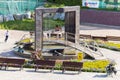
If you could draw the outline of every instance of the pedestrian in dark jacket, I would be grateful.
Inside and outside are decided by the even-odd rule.
[[[107,75],[112,75],[114,72],[115,76],[117,72],[116,69],[113,64],[109,64],[106,68]]]
[[[9,32],[8,29],[5,33],[5,42],[7,42],[9,36]]]

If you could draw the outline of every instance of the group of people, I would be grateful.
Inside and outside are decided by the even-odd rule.
[[[51,35],[54,34],[55,34],[57,38],[61,38],[63,34],[61,27],[58,25],[56,25],[54,29],[55,30],[49,31],[45,31],[43,34],[45,38],[51,38]]]
[[[55,31],[61,31],[61,26],[60,28],[57,24],[55,27]]]
[[[4,40],[6,43],[9,37],[9,33],[8,29],[5,33],[5,38]],[[57,32],[62,30],[61,27],[60,28],[57,24],[55,27],[55,31],[53,32]],[[62,33],[61,36],[59,32],[58,35],[59,37],[59,34],[62,38]]]
[[[61,27],[57,25],[56,24],[55,29],[52,34],[56,34],[57,36],[57,38],[61,38],[63,34],[62,31]]]

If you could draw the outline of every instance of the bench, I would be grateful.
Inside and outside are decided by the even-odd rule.
[[[5,67],[5,70],[9,68],[7,67],[19,67],[20,69],[21,70],[22,70],[25,60],[26,59],[22,59],[10,58],[0,58],[0,66],[2,70],[2,67]]]
[[[106,36],[108,41],[120,41],[120,36]]]
[[[71,70],[77,70],[78,71],[78,75],[81,71],[82,66],[83,68],[83,63],[81,62],[73,62],[67,61],[63,61],[62,68],[62,73],[64,73],[66,69]]]
[[[91,39],[93,37],[90,35],[84,34],[80,34],[80,38],[87,39]]]
[[[64,31],[54,31],[52,32],[48,32],[47,34],[48,38],[52,38],[50,37],[55,36],[57,38],[62,38],[64,34]]]
[[[106,37],[102,36],[92,36],[92,39],[95,40],[99,39],[100,40],[107,41],[107,37],[105,36]]]
[[[1,70],[3,66],[6,66],[5,62],[6,60],[6,58],[0,58],[0,68]]]
[[[49,72],[53,72],[55,65],[55,61],[43,60],[36,60],[35,63],[34,67],[35,65],[35,71],[36,73],[37,69],[42,68],[46,68],[44,69],[50,68],[52,70]]]

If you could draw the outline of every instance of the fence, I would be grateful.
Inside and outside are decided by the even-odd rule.
[[[33,11],[36,7],[41,6],[44,4],[44,0],[0,0],[0,15],[14,14],[21,13],[25,13],[27,11]]]

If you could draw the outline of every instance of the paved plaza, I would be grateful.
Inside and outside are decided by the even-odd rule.
[[[6,71],[4,70],[0,70],[0,79],[3,80],[120,80],[120,52],[108,50],[109,49],[102,49],[101,47],[101,51],[105,57],[116,61],[117,65],[116,66],[118,73],[112,77],[108,77],[107,78],[106,73],[84,72],[80,73],[79,75],[75,73],[78,73],[74,71],[66,71],[65,74],[62,74],[62,72],[58,70],[56,70],[52,73],[49,73],[49,70],[40,70],[36,72],[34,72],[34,69],[31,69],[25,68],[21,71],[17,71],[19,70],[16,68],[12,68]],[[9,42],[4,42],[4,38],[5,34],[4,36],[6,30],[0,30],[0,57],[9,57],[20,58],[19,56],[15,55],[12,51],[12,50],[15,45],[13,44],[17,41],[19,41],[24,34],[29,34],[29,32],[25,31],[9,30],[9,34],[10,34],[8,41]],[[81,25],[80,29],[80,33],[83,34],[97,35],[102,36],[110,35],[115,36],[120,36],[119,33],[120,35],[120,28],[115,26],[107,26],[95,25],[83,24],[85,25]]]

